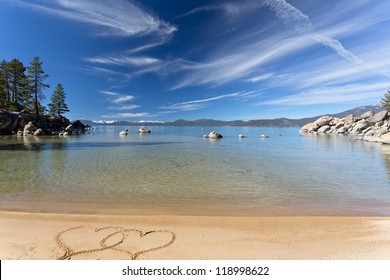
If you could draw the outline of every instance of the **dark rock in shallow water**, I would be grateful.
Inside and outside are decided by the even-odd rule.
[[[18,115],[11,113],[6,111],[0,110],[0,134],[12,134],[13,131],[16,130],[18,121]]]
[[[38,134],[44,135],[57,135],[61,132],[64,132],[65,130],[71,123],[68,119],[63,117],[57,118],[46,116],[40,116],[37,119],[35,115],[23,112],[17,113],[0,110],[0,134],[9,135],[18,131],[23,131],[23,135],[33,135],[38,128],[42,129],[42,134],[40,130]],[[72,132],[76,130],[76,134],[84,132],[89,128],[78,120],[72,123]]]

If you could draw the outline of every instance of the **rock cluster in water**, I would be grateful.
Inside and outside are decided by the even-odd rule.
[[[323,116],[316,120],[315,122],[306,124],[301,128],[301,132],[316,134],[322,133],[331,134],[346,134],[354,136],[354,138],[360,140],[390,144],[390,116],[388,111],[382,111],[375,114],[373,111],[368,111],[359,116],[349,115],[344,118],[340,118],[329,116]]]
[[[68,119],[64,118],[60,118],[44,117],[36,118],[34,115],[25,113],[14,113],[0,110],[0,134],[8,135],[15,134],[18,136],[27,136],[60,135],[64,135],[79,134],[89,129],[89,126],[84,125],[78,120],[72,123]]]

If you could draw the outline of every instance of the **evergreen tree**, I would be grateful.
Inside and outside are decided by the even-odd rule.
[[[390,111],[390,90],[388,90],[385,94],[381,101],[381,107],[388,111],[389,113]]]
[[[41,106],[40,101],[46,98],[43,93],[44,88],[49,88],[49,85],[44,83],[45,79],[47,79],[48,75],[43,71],[42,67],[42,63],[37,55],[30,64],[27,69],[28,69],[28,76],[33,95],[33,104],[34,112],[36,116],[39,116],[40,106]]]
[[[56,87],[54,92],[51,97],[51,103],[48,105],[49,107],[50,114],[57,117],[62,117],[62,113],[69,112],[67,104],[65,103],[66,95],[63,87],[59,82]]]
[[[10,99],[9,82],[9,78],[8,63],[3,59],[0,64],[0,108],[6,109],[7,105],[7,101]]]
[[[22,62],[17,59],[12,59],[8,64],[8,68],[9,80],[8,85],[9,89],[9,95],[7,98],[9,103],[8,107],[12,110],[21,110],[21,104],[25,98],[23,95],[23,89],[25,86],[26,79],[25,72],[26,68],[24,66]]]

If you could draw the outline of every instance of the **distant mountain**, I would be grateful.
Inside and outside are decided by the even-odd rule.
[[[112,125],[135,126],[241,126],[264,127],[301,127],[306,124],[314,121],[323,115],[327,115],[342,118],[350,114],[357,116],[359,116],[367,111],[373,111],[376,113],[384,110],[378,105],[370,105],[366,106],[362,106],[349,110],[335,114],[325,114],[317,116],[305,118],[297,119],[280,118],[274,119],[264,119],[244,121],[243,120],[225,121],[209,119],[200,119],[191,121],[180,119],[172,122],[150,121],[133,122],[129,121],[120,121],[116,120],[112,121],[99,121],[81,120],[82,123],[92,126],[101,125]]]

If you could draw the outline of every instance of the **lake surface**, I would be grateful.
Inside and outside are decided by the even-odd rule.
[[[298,128],[203,127],[149,127],[153,133],[146,135],[139,135],[136,127],[101,126],[87,135],[63,137],[0,137],[0,210],[71,213],[210,215],[390,215],[390,145],[353,141],[350,137],[341,135],[300,135]],[[203,134],[208,134],[212,129],[224,135],[222,140],[201,139]],[[119,131],[129,128],[129,135],[120,138]],[[269,134],[269,139],[259,139],[260,134]],[[240,133],[245,134],[248,138],[238,139]]]

